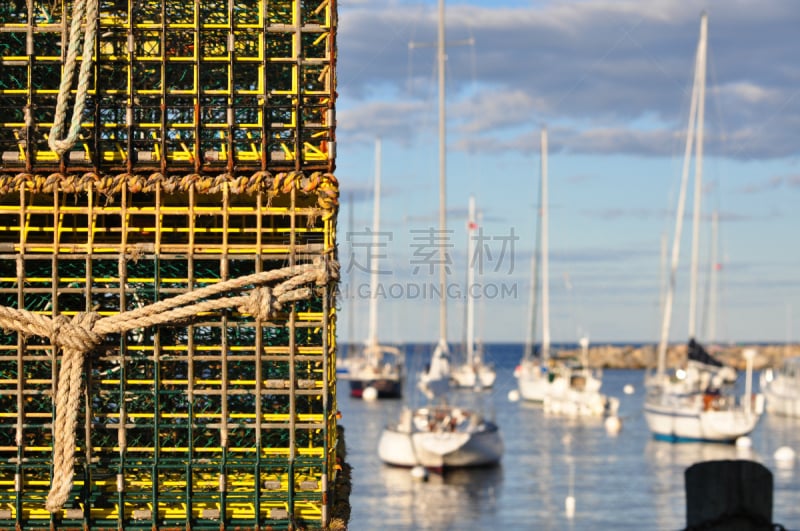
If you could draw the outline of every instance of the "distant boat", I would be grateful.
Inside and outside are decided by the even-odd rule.
[[[403,354],[397,347],[379,344],[377,336],[378,322],[378,310],[376,293],[378,285],[379,263],[378,256],[380,224],[381,164],[381,141],[376,139],[376,158],[374,202],[373,219],[373,246],[370,259],[370,281],[369,332],[366,344],[362,350],[354,356],[348,356],[346,377],[349,381],[351,397],[359,398],[401,398],[404,378]]]
[[[580,361],[576,362],[565,361],[556,367],[556,375],[545,396],[543,404],[545,413],[574,417],[616,415],[619,405],[619,399],[601,394],[602,380],[602,371],[590,368],[588,357],[589,338],[584,337],[580,339],[581,353]]]
[[[469,212],[467,228],[468,238],[467,267],[466,314],[466,325],[465,358],[461,364],[453,364],[451,371],[452,382],[458,387],[477,389],[489,388],[493,386],[496,379],[496,372],[493,366],[485,362],[483,345],[475,341],[475,299],[472,288],[475,282],[474,246],[475,240],[472,233],[478,228],[476,216],[475,198],[471,196],[469,200]]]
[[[752,353],[748,351],[747,360],[746,393],[740,399],[735,394],[736,372],[711,356],[695,339],[695,320],[697,281],[697,255],[702,184],[702,158],[707,36],[707,15],[703,12],[696,60],[694,81],[684,162],[672,250],[670,276],[663,310],[657,372],[646,377],[645,419],[655,438],[670,441],[696,441],[731,442],[749,433],[755,428],[763,410],[763,396],[749,393],[752,386]],[[689,336],[686,367],[668,374],[666,368],[666,356],[675,286],[675,277],[678,264],[682,224],[685,206],[689,164],[696,126],[696,141],[693,243],[690,289]]]
[[[382,433],[379,443],[378,453],[381,460],[389,465],[409,467],[421,466],[435,470],[492,465],[500,462],[504,449],[497,425],[481,416],[478,412],[451,406],[445,402],[438,405],[423,407],[414,410],[404,409],[398,423],[387,426]]]
[[[767,369],[762,372],[760,379],[760,388],[765,397],[766,405],[766,411],[772,414],[791,417],[800,417],[800,357],[794,357],[786,358],[778,369]]]
[[[447,298],[444,294],[440,299],[440,336],[429,366],[420,376],[418,385],[429,398],[429,405],[414,409],[404,408],[398,422],[388,424],[382,431],[378,445],[378,455],[382,462],[393,466],[423,467],[439,470],[454,468],[483,466],[497,464],[502,458],[504,447],[498,426],[476,408],[458,407],[449,398],[451,377],[449,348],[447,342]],[[439,182],[440,186],[439,227],[441,234],[446,234],[445,111],[444,87],[445,77],[444,20],[444,0],[439,0],[438,35],[437,51],[439,91]],[[444,287],[448,281],[443,259],[440,263],[440,283]],[[441,238],[439,248],[440,258],[446,257],[446,240]]]
[[[444,396],[450,391],[452,378],[451,376],[450,353],[446,339],[442,337],[437,344],[432,354],[430,363],[426,364],[424,371],[418,375],[418,388],[428,399],[433,399]]]

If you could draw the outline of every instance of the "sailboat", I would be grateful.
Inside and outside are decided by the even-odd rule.
[[[475,248],[475,239],[472,234],[478,227],[476,216],[475,196],[470,196],[469,202],[467,232],[468,237],[466,307],[466,326],[465,359],[463,363],[453,365],[451,373],[452,382],[458,387],[479,389],[492,387],[496,379],[496,372],[493,366],[485,362],[483,345],[475,341],[475,297],[472,289],[475,283],[475,266],[474,262]]]
[[[800,356],[792,356],[784,359],[779,367],[775,369],[770,368],[761,373],[760,388],[766,399],[766,411],[772,414],[790,417],[800,417]]]
[[[607,396],[601,392],[602,382],[602,370],[590,368],[588,356],[589,337],[582,337],[579,341],[581,352],[580,360],[576,362],[564,361],[555,368],[556,375],[543,401],[543,408],[545,413],[574,417],[594,417],[607,415],[612,416],[616,415],[619,407],[619,399]]]
[[[787,316],[787,333],[782,362],[777,368],[769,368],[763,371],[760,376],[760,388],[766,400],[766,411],[772,414],[790,417],[800,417],[800,356],[791,354],[791,324],[792,320],[791,305],[787,304],[786,308]]]
[[[414,409],[404,408],[398,421],[388,424],[382,432],[378,445],[378,455],[382,462],[393,466],[420,467],[441,471],[450,468],[496,465],[502,458],[504,447],[498,426],[477,409],[461,408],[448,401],[451,376],[447,338],[447,302],[444,288],[439,307],[440,323],[440,337],[427,371],[421,375],[419,386],[429,398],[429,405]],[[439,92],[439,183],[440,187],[439,226],[441,234],[446,234],[446,198],[445,113],[445,67],[444,0],[439,0],[437,59]],[[440,258],[440,283],[443,289],[447,284],[447,272],[445,267],[446,243],[442,238],[439,248]]]
[[[551,359],[549,302],[549,231],[548,196],[548,163],[547,158],[548,144],[547,129],[541,131],[541,175],[539,241],[541,247],[540,252],[535,254],[532,267],[532,280],[530,322],[526,350],[515,374],[518,380],[519,395],[525,400],[542,403],[547,413],[571,416],[598,416],[616,413],[619,403],[618,399],[608,397],[601,393],[602,373],[589,367],[588,356],[588,338],[581,338],[582,356],[578,362]],[[542,340],[539,356],[533,356],[533,335],[535,330],[537,282],[537,254],[541,258],[542,296]]]
[[[538,225],[538,242],[541,247],[534,255],[532,263],[532,274],[531,305],[529,327],[525,353],[514,374],[517,378],[520,397],[528,401],[543,403],[556,374],[551,371],[549,313],[549,261],[548,238],[548,163],[547,130],[543,129],[540,136],[541,148],[541,174],[539,206],[540,221]],[[534,355],[533,342],[537,312],[536,297],[538,289],[537,263],[540,259],[542,307],[542,339],[538,356]]]
[[[351,396],[359,398],[402,398],[403,382],[403,355],[399,348],[389,345],[380,344],[377,337],[378,319],[378,299],[376,295],[378,285],[379,263],[377,249],[379,248],[380,224],[381,166],[381,143],[379,138],[375,146],[376,158],[373,221],[373,242],[370,260],[370,281],[369,332],[366,344],[358,356],[349,359],[349,370],[348,377]]]
[[[701,17],[700,36],[697,50],[687,138],[671,256],[670,276],[664,303],[656,374],[647,376],[644,412],[647,424],[656,439],[671,441],[692,441],[731,442],[751,432],[757,424],[763,410],[763,396],[750,393],[752,386],[752,351],[746,351],[747,370],[745,395],[739,398],[735,393],[736,372],[711,356],[695,338],[696,303],[699,229],[701,205],[702,176],[703,132],[707,37],[707,16],[704,12]],[[695,146],[695,176],[689,320],[689,340],[686,366],[668,375],[666,368],[666,355],[675,287],[675,277],[678,264],[682,224],[685,207],[690,157]]]

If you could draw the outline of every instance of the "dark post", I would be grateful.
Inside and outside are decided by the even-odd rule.
[[[747,460],[721,460],[696,463],[685,470],[685,485],[687,505],[687,530],[698,529],[724,531],[749,531],[774,529],[772,524],[773,480],[772,473],[762,464]]]

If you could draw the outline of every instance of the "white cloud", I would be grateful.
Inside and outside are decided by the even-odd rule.
[[[448,50],[448,112],[452,145],[464,149],[483,146],[502,149],[520,149],[525,133],[519,129],[537,129],[541,123],[573,122],[577,131],[562,138],[565,149],[578,153],[636,153],[646,155],[672,154],[672,138],[685,128],[693,58],[698,36],[700,10],[709,8],[709,86],[707,108],[707,153],[743,159],[795,156],[800,148],[793,140],[800,135],[800,99],[795,81],[800,77],[800,42],[795,37],[800,17],[793,0],[764,0],[756,9],[746,0],[671,1],[595,0],[579,2],[558,1],[524,8],[485,7],[459,4],[447,6],[447,40],[475,37],[475,47],[453,47]],[[435,42],[436,10],[433,2],[423,5],[404,2],[350,3],[340,5],[339,57],[340,126],[344,139],[390,135],[409,144],[420,131],[416,124],[433,124],[429,114],[435,111],[434,50],[417,49],[409,56],[408,42]],[[656,121],[643,131],[642,117]]]
[[[720,97],[740,103],[748,104],[769,103],[774,103],[780,98],[780,91],[767,87],[759,85],[751,81],[746,80],[731,83],[721,86],[717,90]]]

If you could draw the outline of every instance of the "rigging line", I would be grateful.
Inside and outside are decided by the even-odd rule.
[[[467,168],[469,181],[473,190],[479,195],[482,190],[480,186],[484,180],[480,178],[481,174],[481,169],[479,161],[473,160],[473,156],[476,151],[471,142],[467,142],[465,146],[469,163]],[[477,75],[477,58],[474,34],[472,26],[468,24],[469,36],[467,43],[470,47],[470,58],[471,84],[470,97],[475,97],[478,88]],[[480,131],[476,131],[475,136],[479,138]],[[481,107],[469,105],[471,109]]]
[[[728,156],[728,138],[726,132],[728,129],[723,119],[724,117],[720,103],[719,88],[709,91],[712,98],[715,118],[718,129],[717,140],[719,144],[719,156]],[[718,81],[718,77],[715,64],[709,48],[708,64],[711,81],[709,84],[713,87],[720,87],[721,85]]]
[[[407,45],[408,55],[407,75],[406,86],[406,93],[409,98],[413,99],[415,90],[414,75],[413,76],[414,68],[413,55],[412,50],[418,46],[416,39],[418,24],[419,20],[424,17],[427,10],[424,5],[419,5],[414,16],[409,17],[409,25],[411,29]]]

